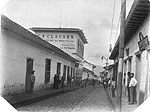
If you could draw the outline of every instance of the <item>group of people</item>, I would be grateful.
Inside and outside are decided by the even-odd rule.
[[[116,83],[114,78],[110,79],[112,78],[106,78],[103,80],[103,84],[104,88],[108,88],[109,92],[110,90],[112,94],[112,97],[115,97],[115,93]]]
[[[128,75],[127,85],[128,99],[129,104],[132,104],[137,103],[136,96],[136,89],[137,81],[134,76],[134,73],[132,73],[128,72],[127,76]],[[112,97],[116,97],[115,96],[116,83],[113,77],[111,80],[110,78],[106,78],[103,80],[103,84],[104,88],[108,88],[109,92],[111,90],[112,93]]]
[[[128,75],[127,87],[128,95],[128,100],[129,104],[132,104],[137,103],[136,96],[136,89],[137,81],[134,76],[134,73],[132,73],[128,72],[127,76]]]
[[[54,82],[53,87],[54,89],[63,88],[64,88],[65,75],[63,74],[62,78],[60,75],[61,74],[55,74],[54,78]]]
[[[128,72],[127,88],[128,96],[128,100],[129,104],[132,104],[137,103],[136,96],[136,89],[137,81],[134,77],[134,73],[132,73]],[[112,95],[112,97],[115,97],[115,93],[116,83],[114,78],[110,79],[111,78],[104,78],[103,80],[103,84],[104,88],[108,88],[109,92],[111,89]],[[64,88],[65,77],[64,73],[62,77],[61,78],[60,74],[55,74],[54,78],[54,82],[53,87],[54,89],[63,88]],[[33,71],[35,70],[31,71],[31,84],[30,93],[33,93],[33,90],[35,81],[35,77],[34,72],[36,71]],[[67,83],[68,87],[70,87],[74,84],[71,82],[74,82],[74,80],[75,79],[70,77],[72,76],[68,75],[67,78]],[[95,81],[93,79],[92,84],[93,85],[95,85]],[[86,87],[87,81],[86,79],[85,87]],[[76,83],[75,84],[76,87]],[[75,81],[76,82],[78,81]]]
[[[64,88],[65,76],[65,74],[62,75],[64,76],[60,76],[60,74],[55,74],[54,78],[54,82],[53,87],[54,89],[63,88]],[[67,77],[67,85],[68,87],[72,87],[74,84],[74,78],[69,75]]]
[[[63,76],[60,76],[60,72],[59,74],[55,74],[54,79],[53,88],[56,89],[60,88],[64,88],[65,77],[64,73]],[[36,71],[32,70],[31,73],[30,77],[31,75],[30,82],[31,86],[30,87],[30,93],[34,94],[33,93],[33,92],[35,81],[35,77],[34,72]],[[73,85],[74,79],[75,78],[72,78],[69,74],[67,77],[67,86],[70,87]]]

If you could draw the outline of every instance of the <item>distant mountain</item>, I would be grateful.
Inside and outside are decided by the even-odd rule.
[[[101,74],[99,72],[105,71],[104,70],[102,66],[100,66],[96,65],[96,68],[94,69],[94,73],[99,76]]]

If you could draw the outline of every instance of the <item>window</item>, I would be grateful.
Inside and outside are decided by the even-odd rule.
[[[61,68],[61,63],[57,63],[57,69],[56,73],[59,74],[60,74]]]
[[[73,77],[75,77],[75,69],[73,69]]]
[[[70,75],[70,72],[69,74],[70,70],[70,67],[68,65],[67,74],[68,75]]]
[[[66,80],[66,71],[67,67],[68,66],[64,65],[63,73]]]
[[[71,68],[71,77],[73,77],[73,68]]]
[[[51,60],[50,59],[46,59],[45,68],[45,83],[49,83],[50,81],[50,76],[51,64]]]

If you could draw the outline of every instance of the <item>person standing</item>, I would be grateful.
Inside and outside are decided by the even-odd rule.
[[[106,78],[104,78],[103,83],[104,88],[106,88]]]
[[[35,73],[34,69],[32,72],[31,70],[31,84],[30,93],[33,93],[34,86],[35,82],[35,78],[34,71]]]
[[[59,74],[55,74],[54,79],[54,84],[55,82],[54,87],[56,89],[60,88],[59,87]]]
[[[130,89],[129,85],[131,78],[131,76],[129,75],[131,75],[129,71],[127,74],[128,75],[127,86],[128,98],[128,102],[130,102]]]
[[[74,86],[74,77],[71,78],[71,84],[73,88]]]
[[[134,77],[134,73],[131,73],[131,79],[129,84],[130,90],[130,103],[128,104],[132,104],[136,103],[136,89],[137,81]]]
[[[88,78],[86,78],[85,81],[85,87],[86,87],[88,82]]]
[[[62,81],[61,88],[65,88],[64,87],[65,75],[64,73],[63,76],[61,78],[61,83]]]
[[[56,81],[57,79],[56,83],[57,81],[56,85],[56,89],[59,89],[60,81],[60,74],[58,72],[57,76]]]
[[[115,87],[116,87],[114,78],[112,78],[111,86],[112,96],[113,97],[115,97]]]
[[[110,91],[111,86],[110,88],[111,84],[111,81],[109,77],[108,82],[108,90]]]
[[[56,89],[57,77],[57,75],[55,73],[54,80],[53,88]]]
[[[67,81],[68,87],[71,87],[71,78],[69,74],[67,77]]]

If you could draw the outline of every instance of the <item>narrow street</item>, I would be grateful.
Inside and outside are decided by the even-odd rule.
[[[111,104],[105,91],[103,87],[101,87],[98,85],[94,86],[96,87],[91,86],[85,87],[87,88],[83,88],[70,92],[54,97],[44,100],[34,103],[31,104],[23,107],[17,108],[18,111],[39,111],[62,112],[109,112],[113,111],[113,109]]]

